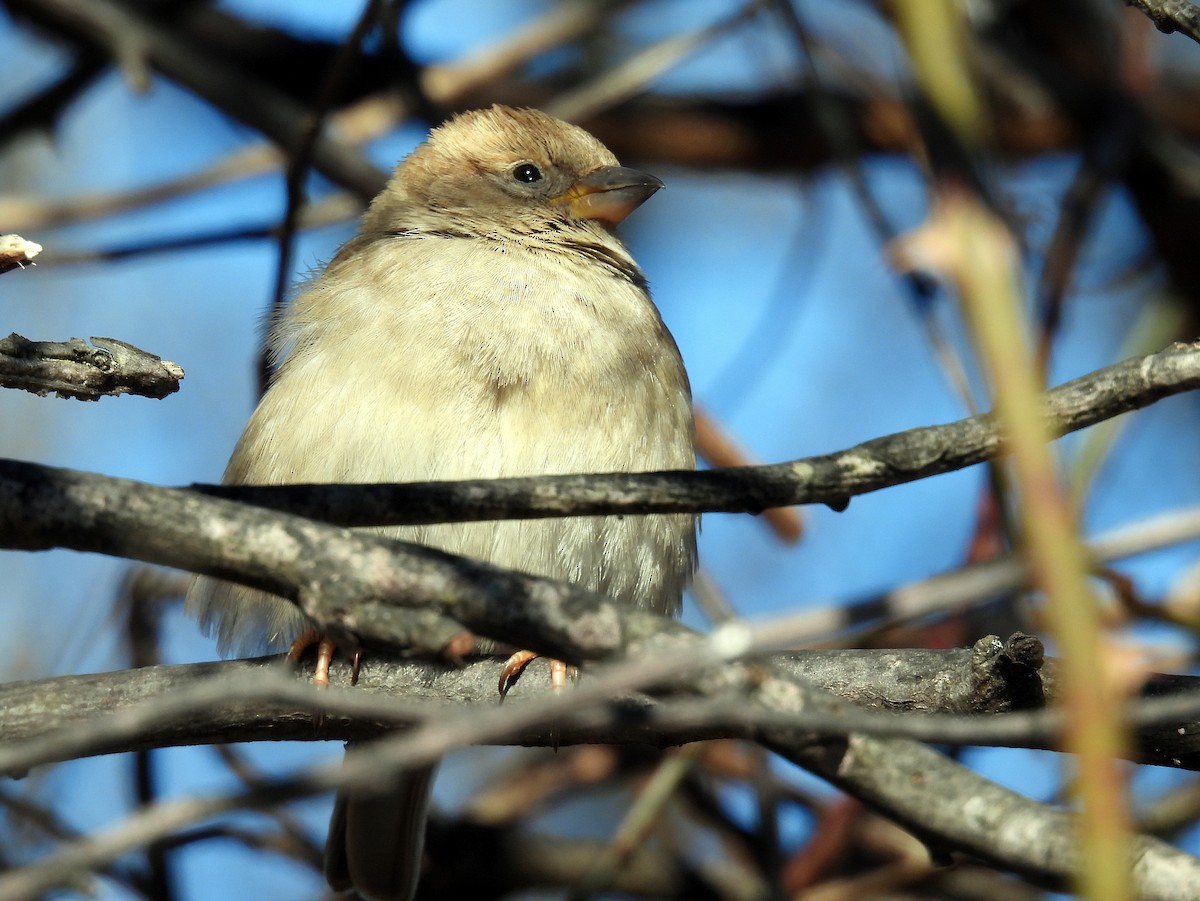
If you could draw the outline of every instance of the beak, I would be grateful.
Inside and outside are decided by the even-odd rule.
[[[555,199],[567,205],[573,217],[599,220],[614,226],[623,220],[654,193],[664,186],[662,181],[651,175],[631,168],[610,166],[595,170],[577,181],[562,195]]]

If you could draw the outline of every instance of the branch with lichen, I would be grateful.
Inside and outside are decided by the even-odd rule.
[[[16,234],[0,235],[0,273],[23,268],[27,265],[33,265],[33,260],[43,249],[41,245],[26,239]]]
[[[100,337],[91,337],[91,345],[75,337],[64,342],[30,340],[14,333],[0,340],[0,387],[16,388],[42,395],[53,393],[61,397],[95,401],[106,395],[132,394],[162,399],[178,390],[185,373],[179,365],[117,339]]]

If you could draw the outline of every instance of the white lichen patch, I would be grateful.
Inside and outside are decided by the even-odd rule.
[[[266,557],[289,559],[297,557],[303,551],[303,546],[287,527],[273,523],[265,523],[247,532],[243,526],[217,518],[205,518],[200,525],[200,533],[205,540],[220,545],[235,558],[246,559]]]
[[[815,474],[814,467],[809,463],[802,460],[793,463],[791,467],[794,476],[802,482],[806,482],[811,481]]]
[[[838,469],[845,476],[855,479],[865,479],[879,472],[880,468],[879,461],[871,457],[861,455],[857,453],[843,453],[837,459]]]
[[[42,245],[28,240],[16,234],[0,235],[0,257],[7,262],[18,265],[27,262],[31,262],[43,249]]]

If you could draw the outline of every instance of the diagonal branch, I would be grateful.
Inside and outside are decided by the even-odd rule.
[[[624,615],[612,600],[561,582],[515,573],[434,550],[194,492],[10,461],[0,463],[0,546],[25,549],[64,547],[128,557],[238,581],[296,601],[311,618],[333,633],[384,645],[403,645],[407,637],[383,611],[392,608],[426,608],[494,639],[535,647],[569,662],[622,656],[632,644],[661,630],[661,620],[641,610]],[[968,466],[1001,453],[1001,441],[990,417],[975,417],[948,425],[922,428],[875,440],[840,453],[768,466],[697,473],[557,477],[412,487],[357,486],[284,489],[319,496],[329,492],[368,508],[376,493],[400,510],[410,507],[428,518],[419,521],[691,510],[752,510],[803,502],[839,503],[851,495]],[[1158,354],[1121,363],[1060,386],[1047,396],[1047,413],[1056,434],[1082,427],[1200,384],[1200,345],[1177,345]],[[421,495],[461,493],[468,501],[451,515],[413,500]],[[374,506],[382,521],[402,521]],[[273,489],[236,489],[266,493]],[[355,524],[373,524],[366,516]]]
[[[1194,41],[1200,42],[1200,9],[1190,0],[1125,0],[1126,5],[1137,8],[1154,22],[1155,26],[1161,31],[1168,34],[1177,31],[1189,37]]]
[[[136,83],[145,79],[145,67],[152,67],[218,108],[237,121],[262,133],[289,154],[295,154],[304,138],[309,117],[303,107],[281,91],[204,52],[171,29],[136,12],[134,8],[107,0],[11,0],[7,4],[15,14],[28,16],[60,39],[66,39],[90,51],[109,54]],[[313,147],[312,160],[315,168],[334,182],[354,191],[365,200],[374,197],[382,187],[386,176],[357,149],[333,136],[319,135]]]

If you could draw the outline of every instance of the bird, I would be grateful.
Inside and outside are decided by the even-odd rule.
[[[696,467],[691,388],[678,348],[650,296],[645,276],[614,228],[664,184],[652,175],[625,166],[591,133],[538,110],[497,105],[459,114],[438,127],[402,161],[363,216],[358,231],[288,305],[269,337],[276,372],[236,445],[222,481],[227,484],[362,483],[472,479],[580,473],[685,470]],[[690,513],[437,524],[382,528],[374,531],[523,572],[558,579],[658,613],[676,615],[696,562],[697,518]],[[337,798],[326,851],[326,878],[338,890],[352,888],[369,901],[412,898],[418,879],[432,770],[421,770],[382,793],[344,792]],[[284,648],[313,625],[291,600],[223,581],[199,576],[187,594],[186,606],[226,654]]]

